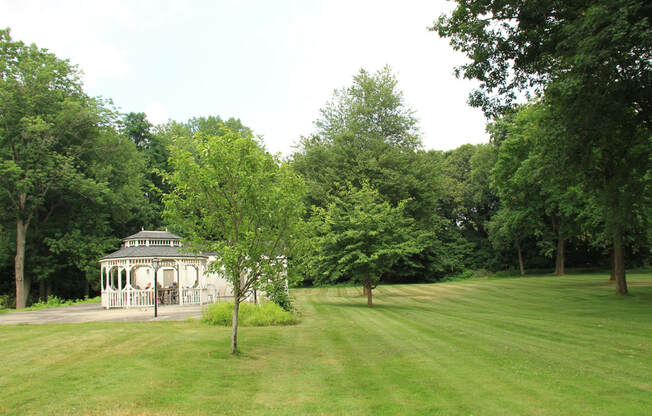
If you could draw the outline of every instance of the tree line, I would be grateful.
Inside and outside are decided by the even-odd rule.
[[[380,282],[434,282],[453,276],[469,276],[476,271],[513,270],[521,275],[532,269],[564,274],[567,268],[610,268],[620,294],[628,293],[624,268],[650,264],[651,157],[650,110],[652,33],[647,18],[651,7],[644,2],[580,2],[561,6],[555,2],[470,2],[460,2],[451,14],[439,17],[432,29],[469,57],[469,62],[458,69],[459,76],[480,80],[480,87],[470,95],[470,104],[484,109],[490,142],[446,151],[424,150],[416,112],[407,106],[391,68],[356,73],[351,85],[338,89],[320,111],[313,133],[301,139],[284,164],[302,178],[301,192],[292,193],[305,207],[292,239],[289,267],[294,281],[309,284],[360,282],[371,306],[373,288]],[[45,50],[12,39],[8,30],[0,31],[1,56],[0,67],[0,188],[0,294],[14,295],[18,308],[51,293],[70,298],[99,292],[98,258],[118,248],[121,238],[142,227],[155,229],[171,225],[164,215],[164,196],[174,193],[180,183],[165,178],[179,177],[170,160],[170,150],[197,137],[254,137],[253,131],[238,120],[211,116],[153,126],[143,113],[121,114],[109,101],[89,96],[83,91],[78,68]]]

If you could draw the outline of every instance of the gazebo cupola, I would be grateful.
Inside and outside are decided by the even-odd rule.
[[[166,230],[164,231],[146,231],[142,230],[135,234],[125,238],[123,247],[149,247],[160,246],[181,247],[181,237],[171,233]]]

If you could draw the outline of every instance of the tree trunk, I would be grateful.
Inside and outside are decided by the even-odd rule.
[[[373,304],[372,303],[372,296],[371,279],[367,278],[366,278],[363,284],[365,286],[363,286],[367,296],[367,304],[370,308]]]
[[[46,281],[45,300],[48,301],[51,295],[52,291],[52,284],[50,279],[47,279]]]
[[[610,281],[614,281],[616,280],[615,265],[614,256],[614,252],[613,248],[612,248],[610,256]]]
[[[18,219],[17,222],[16,248],[15,265],[16,300],[16,309],[20,309],[25,308],[27,299],[29,295],[30,283],[24,276],[25,245],[26,241],[26,234],[28,223],[25,223],[22,219]]]
[[[233,310],[232,325],[232,335],[231,354],[237,354],[237,337],[238,323],[239,305],[240,301],[237,295],[234,300]]]
[[[557,275],[563,275],[565,271],[564,262],[565,264],[565,239],[560,236],[558,237],[557,246],[556,258],[555,273]]]
[[[622,241],[622,231],[618,228],[614,231],[613,252],[614,264],[613,271],[615,275],[617,290],[618,295],[626,295],[628,292],[625,273],[624,258],[624,253]]]
[[[520,272],[522,276],[525,275],[525,272],[523,260],[521,247],[519,242],[517,242],[516,245],[518,256],[520,271]]]
[[[90,297],[90,283],[86,277],[85,276],[84,283],[84,298],[86,298],[86,299]]]

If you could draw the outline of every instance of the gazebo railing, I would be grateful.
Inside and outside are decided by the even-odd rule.
[[[204,303],[201,298],[202,291],[207,291],[210,289],[194,288],[181,288],[181,297],[180,302],[183,304],[200,304]]]
[[[119,308],[142,307],[147,307],[154,306],[154,289],[129,289],[115,290],[110,288],[102,292],[102,303],[105,308]]]
[[[119,290],[110,287],[102,291],[101,298],[103,307],[107,309],[116,308],[127,308],[150,307],[154,307],[154,289],[135,289],[131,287]],[[225,296],[221,296],[217,289],[209,288],[181,288],[178,302],[182,305],[205,304],[212,303],[223,298],[229,298]],[[159,305],[163,304],[159,301]]]

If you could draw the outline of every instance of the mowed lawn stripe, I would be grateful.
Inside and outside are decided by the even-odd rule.
[[[439,342],[433,348],[443,361],[464,362],[466,367],[473,367],[474,381],[466,386],[469,390],[478,391],[478,386],[495,385],[500,386],[500,392],[494,392],[499,408],[508,403],[500,397],[507,397],[513,400],[518,397],[524,402],[532,402],[537,391],[545,384],[559,395],[568,392],[568,386],[564,386],[564,381],[567,377],[565,359],[555,352],[533,355],[531,351],[537,351],[541,346],[534,342],[530,343],[532,350],[523,344],[523,339],[515,336],[513,331],[507,334],[492,327],[479,325],[472,326],[464,322],[460,322],[460,326],[466,324],[466,329],[472,329],[468,335],[457,333],[446,328],[440,328],[429,326],[407,319],[405,325],[414,328],[413,335],[414,339],[431,331],[435,332]],[[556,351],[557,342],[546,342],[550,345],[542,351]],[[562,397],[545,397],[546,403],[555,400],[566,400]],[[454,346],[454,349],[445,349],[446,346]],[[540,344],[544,343],[545,338],[540,338]]]
[[[429,356],[434,366],[443,368],[440,372],[441,384],[455,386],[463,398],[447,410],[470,410],[458,407],[460,403],[468,403],[479,399],[492,397],[498,399],[485,404],[484,410],[488,414],[518,409],[513,403],[525,400],[531,402],[536,398],[537,390],[511,374],[505,374],[504,368],[514,358],[503,354],[501,350],[496,351],[496,343],[493,337],[486,336],[485,327],[480,324],[477,330],[461,331],[454,328],[462,327],[448,322],[445,326],[438,325],[438,320],[434,316],[431,322],[426,323],[416,318],[423,313],[419,304],[411,310],[407,308],[403,311],[389,308],[386,313],[402,323],[400,332],[408,332],[406,337],[420,356]],[[482,342],[468,341],[479,335],[483,337]],[[510,400],[501,399],[506,392]],[[442,313],[434,309],[433,316]],[[522,400],[514,399],[520,396]],[[465,363],[461,367],[458,363]],[[493,382],[500,380],[500,384]]]
[[[347,366],[349,373],[349,378],[357,383],[351,391],[365,398],[367,411],[391,414],[401,413],[407,404],[410,408],[417,407],[433,411],[437,400],[423,400],[419,390],[429,384],[424,375],[423,367],[416,366],[404,356],[406,352],[414,351],[402,336],[396,336],[393,332],[397,326],[383,315],[381,308],[367,308],[360,297],[342,298],[337,302],[329,302],[328,307],[334,309],[326,315],[342,317],[342,323],[345,327],[338,331],[347,334],[346,340],[341,341],[346,348]],[[456,403],[464,404],[462,400]],[[357,411],[364,411],[364,407]]]
[[[537,344],[546,343],[550,344],[548,348],[544,349],[544,351],[552,351],[545,356],[550,364],[556,367],[563,366],[567,359],[568,351],[563,349],[558,351],[559,344],[563,344],[568,340],[568,336],[555,337],[559,339],[551,339],[550,334],[551,330],[548,330],[548,334],[544,333],[538,337],[532,336],[532,344],[539,343]],[[477,324],[475,326],[476,332],[475,337],[477,338],[479,334],[483,334],[482,329],[478,330],[477,322],[481,322],[483,321],[478,321],[476,315],[468,320],[468,322],[457,322],[457,326],[464,327],[473,327],[473,324]],[[512,325],[508,324],[507,328],[515,326],[522,330],[524,328],[531,329],[535,332],[537,331],[542,332],[540,322],[535,322],[531,323],[529,322],[525,324],[516,324]],[[450,322],[456,319],[459,321],[460,317],[454,317],[455,314],[459,315],[463,315],[459,310],[455,310],[447,317],[450,318],[446,321]],[[568,386],[564,387],[564,382],[554,379],[550,381],[553,383],[552,387],[559,385],[563,387],[567,390]],[[464,340],[460,339],[451,339],[450,342],[460,346],[464,345]],[[592,390],[583,389],[581,385],[572,385],[571,391],[576,390],[584,390],[589,393]],[[410,292],[416,295],[424,295],[424,291],[421,290],[417,291],[411,290]],[[505,317],[513,322],[517,321],[522,320],[522,318],[514,317]],[[623,363],[619,362],[615,359],[615,365],[609,367],[621,367]],[[554,330],[554,333],[563,335],[565,330],[561,329],[559,330]],[[420,332],[426,332],[429,328],[422,326],[419,327]],[[491,339],[487,339],[483,342],[477,344],[482,345],[487,343],[491,343],[493,341]],[[500,334],[499,339],[508,339],[511,337],[505,337],[504,334]],[[519,334],[517,330],[512,331],[508,331],[515,335]],[[617,350],[612,351],[614,356],[619,355]],[[384,300],[382,296],[378,296],[378,302]],[[416,301],[422,302],[426,302],[422,297]],[[401,315],[404,315],[410,312],[401,312]],[[604,334],[603,335],[599,340],[603,342]],[[586,358],[580,355],[579,357],[575,357],[581,359]],[[580,338],[576,338],[574,341],[582,340]],[[520,348],[517,344],[512,347]],[[589,342],[585,342],[592,345],[593,341]],[[518,351],[513,348],[512,349],[513,353],[514,352]],[[639,332],[639,336],[645,333],[646,332],[640,333]],[[624,363],[626,366],[632,363]],[[635,386],[641,384],[634,383]],[[494,315],[493,320],[497,319]],[[439,337],[443,337],[441,333]],[[404,290],[400,292],[407,292]],[[464,300],[468,302],[468,299]],[[531,358],[527,358],[528,361]],[[627,358],[625,356],[625,361]],[[443,313],[439,312],[441,314]]]
[[[507,327],[519,327],[516,329],[528,328],[532,328],[541,332],[541,327],[540,323],[544,321],[536,322],[536,328],[530,323],[521,324],[522,318],[514,317],[508,317],[512,322],[508,324],[507,323]],[[631,364],[633,363],[624,363],[620,362],[619,363],[617,359],[612,361],[614,365],[610,367],[622,367],[640,369],[640,367],[636,366],[632,367]],[[464,315],[461,311],[455,310],[449,313],[451,314],[447,320],[449,322],[452,320],[453,316],[460,316]],[[557,356],[564,355],[568,352],[563,349],[557,353],[553,353],[553,356],[548,355],[548,357],[554,360]],[[615,357],[620,356],[623,360],[627,361],[628,357],[623,357],[618,351],[614,349],[613,354],[609,354]],[[459,326],[463,327],[465,326],[468,327],[472,325],[469,322],[477,317],[473,317],[467,322],[460,322]],[[640,339],[638,341],[645,339],[645,335],[649,333],[645,331],[640,331],[638,335]],[[542,336],[539,340],[544,342],[547,340],[545,336]],[[500,339],[507,339],[510,337],[503,337],[501,334]],[[604,343],[604,333],[603,335],[600,341]],[[578,355],[577,359],[583,359],[582,355]],[[550,349],[548,348],[543,350],[545,354],[546,350],[550,351]],[[496,322],[495,315],[492,319]],[[511,331],[516,335],[517,331]],[[448,311],[440,313],[447,314]],[[419,299],[420,302],[423,302],[423,299]],[[563,328],[559,330],[563,333]],[[644,374],[637,374],[636,375],[641,376]],[[477,332],[476,335],[479,334],[482,332]],[[641,385],[636,383],[635,383],[635,385]],[[537,340],[533,337],[532,339]],[[502,321],[502,319],[497,321]],[[553,348],[555,347],[551,346]]]
[[[384,328],[387,335],[383,339],[390,340],[401,340],[403,350],[387,351],[391,354],[411,354],[415,357],[426,357],[417,361],[427,360],[432,368],[440,370],[432,372],[445,374],[453,371],[456,375],[455,381],[460,383],[460,397],[453,401],[457,410],[468,410],[463,405],[476,395],[482,395],[491,384],[485,383],[477,384],[474,379],[473,371],[461,374],[455,371],[454,366],[449,366],[447,361],[461,361],[476,367],[481,367],[483,364],[477,356],[477,349],[475,345],[469,348],[460,347],[463,343],[461,339],[454,337],[450,337],[446,330],[420,327],[418,331],[409,331],[414,319],[408,315],[415,306],[402,305],[398,308],[396,304],[384,304],[384,298],[379,296],[376,303],[377,307],[370,313],[376,317],[366,319],[372,328]],[[403,368],[408,369],[408,372],[419,372],[417,368],[412,367],[409,362],[404,362]],[[449,382],[439,383],[445,386],[454,385]],[[450,397],[450,394],[441,394],[442,398]],[[422,308],[416,305],[420,313]],[[426,293],[420,290],[421,294]],[[382,368],[382,363],[378,366]],[[520,390],[524,390],[521,385]],[[445,354],[441,355],[442,350]]]

